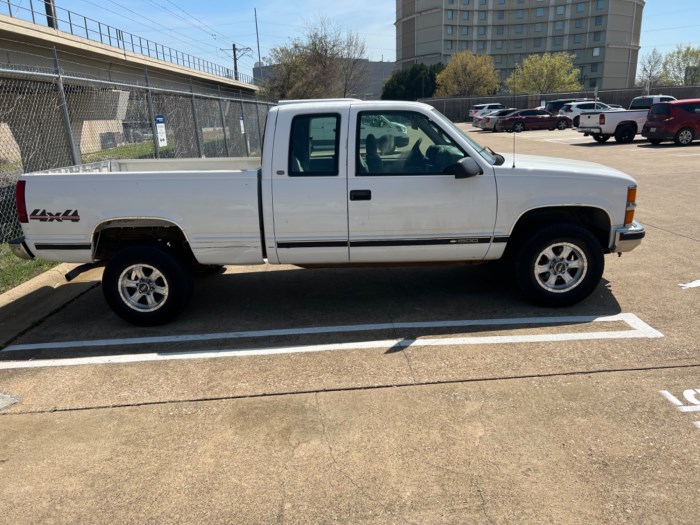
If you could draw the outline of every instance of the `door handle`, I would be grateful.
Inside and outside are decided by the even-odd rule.
[[[367,200],[371,200],[371,190],[350,190],[350,200],[353,201]]]

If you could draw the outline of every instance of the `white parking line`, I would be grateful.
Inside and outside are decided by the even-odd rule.
[[[446,338],[405,338],[347,343],[246,349],[231,349],[167,353],[157,353],[23,361],[0,361],[0,369],[13,369],[142,362],[149,361],[178,360],[284,354],[344,350],[383,349],[431,346],[457,346],[487,344],[503,344],[637,338],[658,338],[664,335],[646,324],[634,314],[625,313],[612,316],[599,317],[585,316],[448,321],[417,323],[391,323],[371,325],[316,327],[303,329],[275,330],[182,336],[86,341],[67,343],[50,343],[9,347],[4,351],[15,351],[31,349],[48,349],[145,344],[222,339],[251,338],[271,336],[354,332],[375,330],[483,326],[512,326],[541,324],[625,322],[632,330],[613,331],[499,336],[473,336]]]

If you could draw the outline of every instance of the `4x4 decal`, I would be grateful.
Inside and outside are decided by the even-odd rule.
[[[80,218],[78,210],[69,209],[62,212],[56,212],[54,213],[48,212],[44,209],[35,209],[29,216],[29,220],[36,220],[42,222],[61,222],[65,221],[74,222],[79,222]]]

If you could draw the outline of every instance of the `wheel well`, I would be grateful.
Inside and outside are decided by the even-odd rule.
[[[127,221],[119,221],[112,224],[103,225],[95,231],[93,236],[94,256],[95,261],[106,261],[124,248],[138,244],[144,244],[160,246],[171,250],[179,255],[186,262],[196,262],[194,255],[182,230],[174,225],[158,222],[151,224],[142,222],[131,224]]]
[[[604,252],[608,251],[611,223],[606,211],[596,208],[571,206],[569,207],[543,208],[529,211],[519,218],[509,237],[506,253],[511,253],[518,248],[525,239],[533,232],[543,227],[556,223],[572,223],[586,228],[594,235],[601,245]]]
[[[622,121],[624,122],[620,122],[616,128],[616,131],[624,127],[629,126],[633,127],[635,131],[635,134],[638,130],[637,122],[633,121]]]

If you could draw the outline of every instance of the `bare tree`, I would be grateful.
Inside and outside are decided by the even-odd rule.
[[[659,82],[663,68],[664,58],[662,54],[655,48],[651,51],[643,56],[639,63],[639,73],[637,79],[637,83],[642,86],[646,86],[649,88],[659,84]]]

